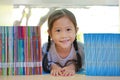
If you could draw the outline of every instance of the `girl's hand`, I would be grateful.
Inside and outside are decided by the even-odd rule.
[[[72,64],[67,66],[63,68],[62,69],[62,76],[73,76],[75,73],[75,66]]]
[[[62,75],[62,68],[56,64],[52,64],[51,66],[51,70],[50,74],[53,76],[58,76]]]

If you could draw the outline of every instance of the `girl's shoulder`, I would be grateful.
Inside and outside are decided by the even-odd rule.
[[[77,42],[79,48],[84,48],[84,44],[82,42],[78,41]]]
[[[42,52],[46,53],[47,45],[48,47],[48,42],[47,42],[43,44],[42,47]],[[50,46],[54,45],[53,44],[53,41],[51,41],[51,45]]]

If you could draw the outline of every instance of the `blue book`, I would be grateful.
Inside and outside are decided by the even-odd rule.
[[[23,57],[24,47],[23,49],[24,44],[22,38],[22,27],[18,27],[18,63],[19,61],[18,73],[19,75],[23,75],[24,73],[23,67],[24,63],[24,55]]]
[[[24,47],[25,49],[24,44],[24,33],[25,35],[24,30],[24,26],[22,26],[21,29],[21,57],[22,55],[21,60],[23,66],[22,67],[23,71],[23,75],[25,75],[25,70],[24,66],[25,56],[24,58],[25,54]]]
[[[2,64],[2,27],[0,25],[0,75],[2,75],[2,67],[3,69]]]
[[[7,66],[5,66],[6,60],[5,47],[6,49],[5,42],[5,27],[2,27],[1,31],[2,29],[2,61],[3,65],[2,68],[3,66],[2,71],[2,75],[7,75],[7,71],[5,70],[7,70]]]
[[[106,34],[102,33],[101,34],[93,33],[95,34],[90,33],[92,34],[84,34],[84,43],[85,57],[86,71],[86,75],[97,76],[120,76],[120,34],[104,33]]]
[[[13,41],[14,43],[13,39],[14,35],[13,37],[14,31],[13,27],[8,27],[8,35],[9,33],[8,40],[9,40],[8,43],[8,64],[9,66],[8,71],[8,75],[14,75],[14,56],[13,58],[14,54],[14,48]]]
[[[4,63],[8,63],[8,27],[4,27],[4,33],[5,39],[4,37],[5,45],[4,43],[5,49],[5,56],[3,58],[2,56]],[[3,71],[3,75],[8,75],[8,66],[4,67]]]

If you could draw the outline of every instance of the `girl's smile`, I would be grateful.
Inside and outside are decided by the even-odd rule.
[[[66,38],[59,41],[62,43],[66,43],[70,41],[70,39],[68,38]]]

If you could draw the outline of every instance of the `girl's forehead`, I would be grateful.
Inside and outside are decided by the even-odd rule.
[[[65,16],[62,16],[55,20],[56,21],[62,19],[69,19],[70,21],[70,19],[67,15],[63,15]]]
[[[66,16],[64,16],[54,21],[53,26],[56,25],[71,25],[72,24],[73,26],[73,22]]]

